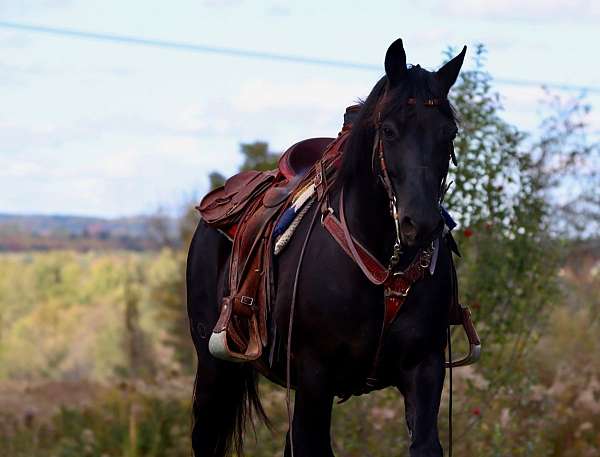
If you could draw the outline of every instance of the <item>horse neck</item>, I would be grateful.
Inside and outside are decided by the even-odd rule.
[[[377,182],[377,177],[373,175],[370,168],[363,173],[344,186],[344,209],[350,232],[359,240],[381,261],[387,261],[392,252],[392,248],[395,238],[395,231],[392,218],[389,213],[389,202],[388,197],[382,185]]]

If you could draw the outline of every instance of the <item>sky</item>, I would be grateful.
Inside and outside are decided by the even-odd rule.
[[[506,119],[523,130],[533,131],[543,115],[538,102],[544,95],[539,86],[506,84],[507,80],[532,81],[593,87],[587,98],[593,109],[589,119],[592,132],[600,132],[600,60],[592,58],[600,41],[600,2],[588,0],[465,0],[377,1],[322,1],[178,0],[169,2],[153,0],[0,0],[0,213],[74,214],[113,217],[155,212],[160,208],[175,213],[208,191],[208,174],[215,169],[226,175],[234,173],[242,161],[238,144],[260,140],[269,142],[273,151],[280,151],[302,138],[337,135],[345,107],[367,94],[383,72],[383,58],[390,43],[402,36],[409,62],[434,70],[442,64],[444,50],[483,43],[488,49],[487,68],[499,82],[493,86],[502,96]],[[362,63],[376,66],[372,71],[247,58],[45,34],[5,27],[6,22],[159,40]],[[558,92],[567,98],[578,92]],[[471,67],[468,50],[465,68]]]

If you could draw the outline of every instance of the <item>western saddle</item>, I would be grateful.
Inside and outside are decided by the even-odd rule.
[[[249,361],[258,359],[268,342],[267,317],[271,292],[271,256],[274,246],[272,231],[298,189],[302,188],[314,179],[314,169],[317,162],[326,161],[331,164],[337,157],[350,131],[349,113],[358,112],[358,106],[348,107],[343,128],[337,139],[324,137],[306,139],[295,144],[285,151],[279,160],[277,169],[265,172],[253,171],[242,172],[228,179],[225,184],[206,195],[197,208],[205,222],[219,230],[233,242],[226,293],[221,305],[221,314],[209,341],[209,349],[214,356],[231,361]]]
[[[225,293],[221,303],[220,316],[209,341],[209,350],[214,357],[230,361],[243,362],[259,359],[268,343],[267,323],[273,283],[271,272],[272,255],[274,246],[273,229],[297,192],[312,183],[315,188],[315,197],[320,203],[327,200],[327,181],[339,165],[343,148],[351,129],[351,125],[359,106],[352,106],[346,109],[343,127],[337,138],[314,138],[301,141],[290,147],[280,158],[277,169],[265,172],[253,171],[242,172],[228,179],[225,184],[206,195],[197,208],[206,223],[222,232],[233,242]],[[393,275],[353,238],[347,229],[342,210],[339,221],[331,212],[322,212],[322,223],[342,249],[369,275],[379,276],[382,281],[370,281],[384,286],[384,330],[392,323],[412,284],[427,274],[432,252],[422,251],[405,271]],[[467,307],[460,306],[454,277],[454,303],[451,309],[451,324],[463,324],[468,337],[471,351],[468,356],[456,362],[450,362],[452,366],[466,365],[478,360],[480,344]]]

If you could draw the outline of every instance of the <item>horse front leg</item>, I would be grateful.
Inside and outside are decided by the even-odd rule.
[[[402,371],[398,387],[404,396],[407,426],[409,430],[410,440],[410,457],[438,457],[443,456],[443,450],[439,440],[438,431],[438,415],[445,374],[444,353],[441,351],[432,353],[413,369]]]
[[[330,433],[332,408],[334,396],[328,388],[328,376],[325,367],[313,359],[309,359],[300,355],[302,368],[298,372],[298,383],[295,396],[291,438],[289,431],[286,437],[285,457],[292,457],[291,448],[293,444],[293,457],[334,457],[331,445]]]

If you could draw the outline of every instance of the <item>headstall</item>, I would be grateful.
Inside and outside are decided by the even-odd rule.
[[[389,266],[390,272],[398,264],[402,250],[402,246],[400,234],[400,226],[399,215],[397,205],[397,200],[391,180],[389,176],[387,165],[385,160],[383,140],[381,133],[382,124],[381,111],[377,112],[377,118],[375,126],[375,136],[372,153],[372,165],[378,160],[380,172],[377,175],[385,190],[388,197],[390,215],[393,219],[395,230],[395,240],[391,256],[389,260]],[[437,98],[423,100],[423,106],[428,107],[436,107],[442,105],[442,100]],[[407,101],[407,105],[412,106],[417,105],[417,99],[411,96]],[[446,175],[440,184],[442,189],[445,187]],[[451,151],[450,155],[455,163],[453,148],[451,147]]]

